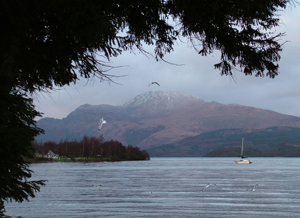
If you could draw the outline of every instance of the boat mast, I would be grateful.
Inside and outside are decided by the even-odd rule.
[[[242,136],[242,145],[241,154],[241,158],[243,158],[243,144],[244,138]]]

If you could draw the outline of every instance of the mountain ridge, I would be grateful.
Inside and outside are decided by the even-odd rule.
[[[36,140],[41,140],[45,141],[50,140],[54,141],[80,139],[85,135],[90,136],[96,136],[103,133],[105,140],[116,139],[125,144],[131,144],[139,147],[143,149],[147,149],[166,144],[172,143],[187,137],[196,136],[202,133],[212,131],[219,129],[233,128],[254,129],[262,129],[274,126],[283,126],[300,127],[300,118],[293,116],[281,114],[270,110],[265,110],[258,108],[233,104],[223,104],[216,102],[207,102],[195,96],[180,92],[166,92],[158,91],[154,92],[150,91],[137,96],[119,107],[106,104],[96,105],[92,105],[84,104],[77,108],[65,118],[61,119],[47,118],[43,118],[37,122],[38,126],[45,129],[46,133],[37,137]],[[108,122],[103,125],[100,134],[97,130],[98,123],[101,116]]]

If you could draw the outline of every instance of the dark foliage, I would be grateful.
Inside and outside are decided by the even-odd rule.
[[[106,73],[107,65],[104,61],[120,54],[124,50],[132,50],[136,48],[145,53],[142,44],[153,45],[156,59],[163,58],[165,54],[173,50],[174,41],[183,36],[188,38],[201,55],[206,55],[217,49],[221,52],[221,62],[215,65],[224,75],[231,75],[233,68],[240,67],[245,75],[268,76],[273,79],[278,73],[278,62],[280,58],[281,45],[278,41],[282,34],[276,35],[270,32],[272,27],[276,27],[280,21],[276,16],[276,11],[285,7],[289,0],[256,0],[248,1],[232,0],[228,1],[220,0],[209,1],[189,0],[109,0],[69,1],[53,0],[49,1],[27,0],[0,1],[0,77],[1,117],[1,155],[6,157],[1,161],[1,186],[0,199],[12,199],[21,201],[29,196],[33,196],[33,191],[38,189],[38,183],[31,183],[24,180],[21,184],[17,181],[30,177],[31,173],[21,156],[27,157],[28,152],[29,140],[41,131],[34,127],[34,117],[39,115],[31,104],[26,104],[29,94],[34,92],[75,83],[79,77],[89,78],[95,76],[101,79],[112,81],[112,76]],[[11,117],[12,111],[16,114]],[[12,189],[6,188],[13,185]],[[123,30],[123,35],[119,34]]]
[[[51,141],[42,143],[34,142],[32,144],[33,150],[38,153],[44,155],[50,150],[56,153],[62,157],[69,157],[73,158],[77,157],[88,158],[95,158],[114,161],[129,160],[150,160],[149,154],[145,151],[140,149],[140,148],[129,145],[126,147],[116,140],[104,141],[102,136],[98,137],[92,137],[84,136],[82,140],[78,141],[62,141],[58,143]]]
[[[221,62],[215,65],[224,75],[232,75],[232,68],[241,67],[245,75],[264,76],[265,70],[267,76],[274,78],[278,73],[278,62],[280,58],[281,45],[278,41],[283,34],[273,35],[271,29],[279,25],[279,19],[275,13],[281,8],[285,8],[289,0],[276,0],[232,1],[216,0],[212,1],[154,0],[149,1],[139,0],[74,1],[43,1],[31,0],[27,1],[13,0],[11,1],[1,1],[0,24],[2,28],[1,41],[1,78],[5,78],[5,85],[9,91],[11,87],[19,87],[26,91],[34,91],[53,87],[53,85],[63,86],[77,81],[79,75],[88,78],[96,74],[103,79],[111,79],[110,75],[105,73],[105,63],[96,56],[96,51],[103,55],[104,60],[120,54],[124,50],[136,48],[145,52],[142,44],[155,45],[155,56],[157,60],[173,50],[174,41],[182,36],[187,37],[201,55],[206,55],[216,50],[221,51]],[[122,31],[122,35],[118,34]]]
[[[4,201],[0,199],[0,217],[5,217],[4,212],[5,214],[6,209],[5,211],[4,202]]]
[[[240,157],[241,153],[241,147],[235,146],[230,146],[219,148],[218,148],[209,152],[203,156],[207,157]],[[247,157],[262,157],[263,155],[261,150],[250,148],[246,148],[248,149],[244,149],[244,156]]]
[[[291,156],[300,156],[299,146],[300,144],[300,128],[292,127],[271,127],[264,129],[221,129],[214,131],[202,133],[196,136],[186,138],[172,144],[168,144],[153,148],[147,149],[147,150],[151,156],[223,156],[240,156],[241,148],[241,140],[244,136],[244,144],[245,154],[248,156],[255,156],[259,157],[266,156],[276,156],[280,157]]]
[[[274,147],[267,149],[261,151],[261,156],[268,157],[300,157],[300,145],[295,145],[284,143],[280,144],[279,144]]]
[[[5,98],[0,98],[0,111],[2,115],[0,118],[1,122],[0,123],[0,202],[14,200],[18,202],[21,202],[35,196],[34,192],[39,191],[39,186],[44,184],[45,181],[31,181],[27,180],[32,176],[32,172],[29,168],[27,159],[32,157],[29,151],[31,147],[31,141],[34,140],[34,136],[43,131],[35,125],[34,117],[40,115],[33,109],[32,100],[25,97],[19,93],[14,93],[13,95],[9,95]]]
[[[259,149],[249,148],[244,150],[246,155],[246,156],[251,157],[300,157],[300,145],[294,145],[288,144],[282,143],[284,144],[279,144],[274,147],[265,149]],[[209,152],[204,156],[206,157],[236,157],[240,156],[240,147],[222,147],[224,148],[219,148]]]

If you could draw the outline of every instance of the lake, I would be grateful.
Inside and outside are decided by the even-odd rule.
[[[46,179],[47,183],[36,196],[28,202],[6,204],[6,214],[15,217],[20,216],[24,218],[45,217],[104,217],[193,217],[261,217],[300,217],[300,158],[251,158],[252,164],[248,165],[241,165],[235,164],[234,160],[239,158],[152,158],[148,161],[108,162],[82,163],[67,163],[61,162],[32,164],[30,168],[34,171],[33,180]]]

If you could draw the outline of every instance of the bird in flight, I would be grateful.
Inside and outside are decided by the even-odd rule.
[[[160,86],[157,82],[153,82],[148,85],[149,86],[153,84],[158,84],[156,85]]]
[[[98,123],[98,127],[99,133],[101,129],[103,124],[107,123],[106,122],[103,118],[101,118],[99,124]]]
[[[259,185],[257,184],[256,184],[251,188],[246,191],[255,191],[255,187]]]
[[[203,187],[202,191],[203,193],[206,187],[207,189],[210,185],[214,185],[217,186],[215,183],[213,184],[209,184],[204,187]]]

